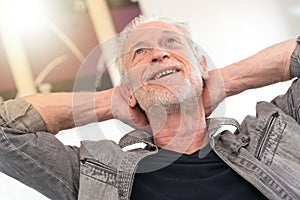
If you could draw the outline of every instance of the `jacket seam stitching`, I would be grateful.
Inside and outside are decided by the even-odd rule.
[[[13,145],[7,137],[1,126],[1,131],[4,139],[11,150],[15,151],[15,152],[23,157],[27,158],[29,159],[40,167],[44,169],[46,172],[47,173],[52,176],[63,184],[73,193],[75,193],[75,192],[69,184],[68,184],[63,180],[58,177],[52,173],[51,172],[48,168],[43,165],[42,165],[39,163],[34,159],[30,156],[28,154],[24,153],[23,152],[18,150],[15,145]]]
[[[93,179],[94,179],[103,183],[106,184],[110,185],[116,188],[117,190],[117,184],[114,184],[116,185],[103,181],[102,180],[95,177],[87,174],[88,173],[81,172],[81,174]]]

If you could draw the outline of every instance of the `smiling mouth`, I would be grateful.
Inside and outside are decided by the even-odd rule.
[[[167,69],[167,70],[160,72],[153,77],[152,80],[156,80],[166,76],[174,74],[178,72],[179,72],[179,70],[173,69]]]

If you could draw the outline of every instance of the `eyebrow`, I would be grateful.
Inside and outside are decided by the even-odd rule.
[[[183,35],[175,31],[165,30],[161,33],[175,34],[178,35],[176,34],[181,35]]]
[[[129,48],[130,53],[133,49],[134,49],[139,46],[146,46],[147,42],[146,44],[146,41],[141,41],[137,43]]]

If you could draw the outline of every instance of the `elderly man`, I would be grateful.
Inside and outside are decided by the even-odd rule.
[[[95,93],[92,100],[89,93],[67,93],[39,94],[5,102],[0,106],[0,170],[12,177],[37,190],[51,199],[209,199],[299,199],[300,148],[297,142],[300,138],[298,133],[300,118],[299,108],[300,102],[299,94],[300,82],[296,80],[286,94],[276,98],[270,103],[262,102],[257,105],[257,117],[246,117],[241,127],[232,119],[211,119],[205,118],[224,97],[239,93],[247,89],[254,88],[290,79],[300,74],[299,45],[295,39],[280,43],[266,49],[253,56],[219,70],[212,71],[208,76],[206,58],[192,41],[185,25],[162,18],[151,19],[140,17],[131,23],[120,36],[120,71],[123,77],[122,85],[109,90]],[[124,136],[118,144],[109,140],[93,141],[83,141],[80,148],[65,146],[53,135],[63,129],[93,122],[96,115],[98,122],[114,118],[119,119],[139,129]],[[134,148],[127,151],[123,148],[137,143],[145,144],[143,148]],[[236,126],[235,133],[226,130],[226,126]],[[94,101],[92,108],[87,105],[87,101]],[[73,113],[76,109],[76,120]]]

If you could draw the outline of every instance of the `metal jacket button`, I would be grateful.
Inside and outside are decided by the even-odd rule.
[[[245,143],[249,143],[250,141],[250,137],[248,136],[243,136],[241,139],[242,142]]]
[[[238,144],[234,142],[234,143],[231,144],[230,147],[231,152],[236,153],[238,153],[239,147],[239,145]]]

